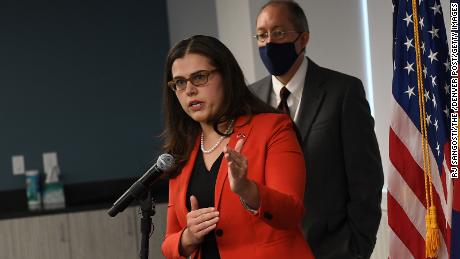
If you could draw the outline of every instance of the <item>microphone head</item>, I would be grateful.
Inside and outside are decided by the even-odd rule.
[[[160,155],[157,160],[156,164],[160,170],[161,169],[163,171],[167,171],[172,170],[175,166],[175,160],[173,156],[167,153]]]

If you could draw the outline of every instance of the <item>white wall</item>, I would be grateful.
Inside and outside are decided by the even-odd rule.
[[[392,79],[392,26],[392,5],[391,1],[368,1],[368,9],[370,41],[371,51],[373,86],[374,100],[373,98],[374,107],[375,129],[379,144],[383,167],[385,172],[385,186],[387,181],[386,173],[389,166],[388,142],[389,124],[390,116],[389,101],[391,97]]]
[[[298,2],[303,8],[309,22],[310,34],[310,41],[307,47],[307,55],[319,65],[348,74],[355,76],[363,80],[363,84],[368,85],[364,82],[365,76],[365,68],[363,51],[364,47],[364,40],[362,30],[361,7],[360,0],[331,1],[303,0]]]
[[[252,23],[249,2],[246,0],[234,0],[230,1],[222,0],[218,0],[216,3],[217,19],[218,25],[219,39],[231,50],[244,72],[247,81],[252,82],[256,81],[255,70],[256,66],[255,61],[256,58],[254,54],[255,49],[253,45],[254,41],[252,31]]]
[[[197,34],[210,35],[208,36],[218,37],[216,6],[215,0],[195,0],[191,1],[177,0],[167,0],[168,20],[170,36],[169,40],[171,46],[174,46],[177,42],[181,40]]]

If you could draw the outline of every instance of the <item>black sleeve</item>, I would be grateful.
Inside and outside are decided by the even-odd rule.
[[[347,176],[348,190],[350,197],[350,201],[347,206],[348,224],[353,234],[353,240],[362,258],[369,258],[372,252],[376,242],[376,235],[378,230],[381,217],[381,204],[383,181],[383,172],[379,149],[374,129],[374,121],[370,113],[369,105],[366,99],[364,89],[360,80],[354,78],[348,88],[344,97],[342,109],[341,128],[345,166]]]

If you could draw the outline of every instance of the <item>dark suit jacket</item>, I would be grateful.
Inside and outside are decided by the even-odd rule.
[[[304,204],[306,209],[302,224],[303,231],[316,257],[320,259],[327,258],[369,258],[374,248],[381,215],[380,201],[383,184],[383,173],[378,145],[374,131],[374,124],[361,80],[354,77],[320,67],[308,59],[307,75],[299,110],[297,126],[301,136],[301,144],[304,155],[308,177],[306,183]],[[272,85],[271,75],[249,86],[250,90],[262,100],[269,102]]]

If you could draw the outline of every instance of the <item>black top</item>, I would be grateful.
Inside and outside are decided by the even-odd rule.
[[[190,203],[190,196],[193,195],[197,198],[199,207],[200,208],[214,207],[214,201],[215,185],[218,173],[223,157],[223,153],[218,157],[211,167],[210,171],[207,170],[203,158],[203,153],[200,151],[197,156],[188,187],[186,199],[186,204],[189,212],[191,208]],[[220,256],[217,245],[215,233],[212,231],[204,237],[201,247],[201,251],[202,259],[208,258],[213,259],[220,258]]]

